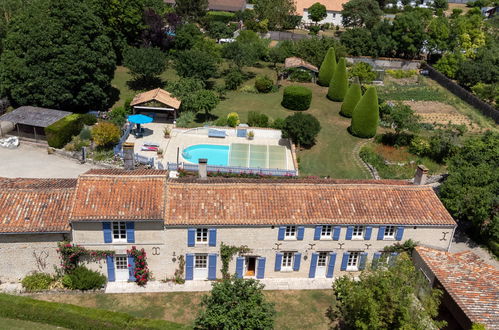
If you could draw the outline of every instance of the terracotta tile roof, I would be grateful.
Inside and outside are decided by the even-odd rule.
[[[285,59],[285,67],[288,68],[292,68],[303,67],[315,72],[319,71],[317,67],[310,63],[300,58],[296,57],[289,57]]]
[[[165,212],[165,197],[166,171],[147,170],[139,171],[105,170],[92,170],[79,177],[73,205],[70,216],[71,221],[97,220],[101,219],[118,220],[162,220]]]
[[[174,97],[168,92],[159,88],[152,90],[138,94],[134,98],[130,104],[132,106],[141,104],[152,101],[156,101],[179,110],[181,103],[182,102]]]
[[[68,217],[76,183],[76,179],[12,179],[0,178],[0,233],[55,232],[66,232],[70,231]]]
[[[492,329],[499,329],[499,270],[481,260],[478,256],[470,251],[466,251],[458,253],[449,253],[425,247],[419,246],[415,249],[426,264],[431,270],[445,289],[473,323],[481,323]]]
[[[347,184],[282,182],[269,179],[268,182],[224,183],[190,183],[179,180],[170,180],[167,189],[167,202],[165,223],[173,225],[195,224],[230,225],[243,225],[316,224],[320,223],[343,224],[361,223],[366,224],[440,225],[455,225],[454,221],[430,187],[402,185],[372,184]]]
[[[297,15],[303,16],[304,10],[310,8],[314,3],[318,2],[324,5],[328,11],[334,11],[339,12],[343,10],[343,9],[342,5],[348,2],[348,0],[296,0],[295,5],[296,3],[296,9]]]

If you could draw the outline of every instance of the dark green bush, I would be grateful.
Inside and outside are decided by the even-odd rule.
[[[312,77],[311,78],[311,74],[307,71],[298,69],[293,69],[295,70],[289,70],[290,72],[289,79],[294,82],[310,82]]]
[[[209,11],[206,16],[207,20],[212,21],[216,21],[220,22],[227,23],[235,19],[235,14],[230,12],[220,11]]]
[[[306,87],[300,86],[289,86],[284,89],[282,104],[283,107],[293,110],[298,110],[300,111],[307,110],[310,106],[312,98],[312,91]]]
[[[241,71],[237,69],[233,69],[226,74],[224,80],[226,88],[230,90],[236,90],[243,83],[245,79],[244,75]]]
[[[91,126],[97,123],[97,118],[95,115],[89,114],[83,114],[81,115],[82,119],[84,125]]]
[[[284,121],[283,129],[284,137],[289,138],[296,144],[300,146],[309,147],[315,143],[315,139],[321,128],[319,121],[313,116],[309,114],[295,113],[295,114],[287,117]]]
[[[405,133],[405,132],[397,134],[392,132],[388,132],[380,135],[377,135],[375,139],[376,141],[385,145],[398,147],[409,146],[414,138],[414,134],[409,133]]]
[[[83,266],[77,266],[71,273],[64,275],[62,282],[67,287],[73,290],[86,290],[99,289],[103,287],[107,280],[106,277],[98,272],[89,269]]]
[[[108,111],[109,120],[114,124],[119,127],[122,127],[125,123],[129,114],[130,114],[124,106],[118,106],[110,111],[109,113]]]
[[[346,68],[346,62],[345,58],[341,58],[336,68],[329,86],[327,97],[332,101],[341,102],[343,101],[347,91],[348,87],[348,80]]]
[[[227,126],[227,117],[220,117],[214,122],[215,126]]]
[[[347,117],[351,118],[352,116],[353,111],[355,107],[361,98],[362,96],[361,88],[359,84],[355,83],[353,83],[348,89],[343,102],[341,108],[340,114],[346,117]]]
[[[363,138],[370,138],[376,135],[377,128],[379,119],[379,109],[377,95],[375,87],[369,87],[366,92],[356,106],[353,112],[351,124],[350,131],[353,135]]]
[[[267,115],[260,113],[261,112],[250,111],[248,114],[248,125],[252,127],[268,127],[269,123],[269,119]]]
[[[257,77],[255,81],[255,87],[259,93],[268,93],[273,90],[272,89],[274,84],[272,79],[271,79],[267,76],[259,76],[261,77]]]
[[[80,114],[72,114],[64,118],[63,118],[49,126],[45,128],[45,132],[49,146],[55,148],[61,148],[67,143],[71,140],[72,136],[78,135],[83,127],[84,123],[82,118]]]
[[[21,283],[24,289],[25,288],[29,292],[46,290],[49,289],[50,284],[54,282],[54,280],[52,276],[48,274],[44,273],[34,273],[23,278],[23,279]]]
[[[270,127],[275,129],[279,129],[282,130],[284,126],[285,120],[284,118],[277,118],[271,123]]]

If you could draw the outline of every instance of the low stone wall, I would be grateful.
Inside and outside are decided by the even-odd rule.
[[[380,67],[386,69],[391,69],[410,70],[419,69],[421,64],[419,61],[394,58],[375,58],[367,56],[360,56],[356,57],[350,56],[346,57],[346,61],[351,64],[362,62],[369,64],[374,67]]]

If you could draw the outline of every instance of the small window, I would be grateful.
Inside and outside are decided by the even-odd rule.
[[[285,233],[285,239],[296,239],[296,226],[286,226]]]
[[[129,268],[128,267],[127,257],[125,256],[116,256],[115,258],[116,265],[116,269],[121,269],[121,270]]]
[[[114,222],[112,223],[113,235],[113,241],[126,241],[126,223],[124,222]]]
[[[207,243],[208,241],[208,229],[206,228],[198,228],[196,231],[196,243]]]
[[[395,235],[395,226],[386,226],[384,234],[384,239],[394,239]]]
[[[196,255],[195,258],[195,268],[200,269],[206,269],[207,267],[207,256],[205,255]]]
[[[347,271],[357,271],[358,269],[360,256],[360,252],[356,251],[351,251],[353,252],[350,252],[347,264]]]
[[[332,236],[332,225],[323,225],[322,227],[321,234],[321,238],[331,238]]]
[[[294,252],[284,252],[283,255],[282,261],[281,270],[287,271],[288,270],[292,270]]]
[[[333,13],[333,18],[337,17],[336,16],[336,13]]]
[[[354,226],[353,229],[352,235],[352,239],[363,239],[364,227],[365,226]]]
[[[317,266],[320,267],[324,267],[326,266],[327,258],[327,252],[320,252],[318,257]]]

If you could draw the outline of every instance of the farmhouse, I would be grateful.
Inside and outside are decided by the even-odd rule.
[[[115,251],[115,256],[87,265],[107,275],[110,281],[133,281],[133,270],[127,260],[127,251],[133,246],[145,249],[150,269],[158,280],[173,276],[180,263],[180,259],[185,259],[185,280],[213,280],[221,277],[220,243],[249,247],[249,252],[236,256],[229,266],[229,271],[240,277],[260,278],[332,278],[348,273],[355,274],[365,268],[367,264],[382,257],[384,247],[411,239],[433,248],[445,249],[449,247],[456,224],[430,187],[391,180],[267,179],[168,179],[166,171],[154,170],[125,171],[121,170],[91,170],[75,180],[1,179],[7,184],[0,194],[3,212],[0,216],[0,247],[3,265],[0,280],[17,280],[38,267],[39,252],[44,251],[43,271],[51,271],[56,264],[56,241],[66,238],[79,245],[89,248]],[[22,252],[8,243],[15,242]],[[392,254],[384,256],[382,260],[393,258]]]
[[[296,0],[296,9],[297,15],[302,16],[302,22],[306,24],[310,24],[314,22],[308,18],[308,10],[314,3],[318,2],[325,6],[327,13],[327,17],[323,20],[318,23],[320,24],[329,23],[338,26],[342,26],[342,19],[341,12],[343,9],[342,5],[349,1],[346,0]]]

